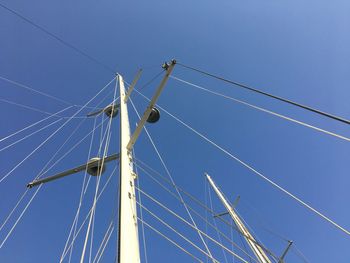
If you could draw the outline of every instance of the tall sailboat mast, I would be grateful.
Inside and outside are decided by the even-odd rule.
[[[268,257],[265,252],[257,243],[254,238],[250,233],[249,231],[235,211],[234,209],[226,199],[223,194],[220,190],[216,185],[212,179],[208,174],[205,174],[207,179],[217,195],[227,210],[232,219],[235,223],[253,252],[257,259],[260,263],[271,263],[270,259]]]
[[[130,140],[130,128],[128,111],[124,84],[122,76],[119,75],[118,78],[120,90],[120,190],[119,219],[118,250],[118,263],[135,263],[140,262],[140,257],[138,237],[137,214],[134,183],[136,175],[133,170],[132,156],[131,151],[128,150],[127,145]]]
[[[162,66],[166,71],[166,73],[158,87],[153,97],[138,124],[135,131],[130,136],[130,128],[127,101],[139,77],[141,72],[139,71],[129,89],[128,93],[126,93],[122,76],[119,75],[118,79],[120,90],[120,190],[119,224],[118,247],[118,263],[136,263],[140,262],[140,255],[138,237],[137,214],[135,191],[135,180],[137,176],[133,171],[132,152],[133,147],[146,122],[156,122],[159,118],[159,112],[154,107],[177,61],[172,60],[170,64],[166,63]],[[154,116],[158,114],[155,118]]]

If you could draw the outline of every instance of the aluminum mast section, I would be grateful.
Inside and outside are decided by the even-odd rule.
[[[130,128],[127,104],[125,100],[126,94],[122,76],[118,75],[118,78],[120,90],[120,186],[119,221],[118,250],[118,263],[140,263],[140,256],[138,234],[137,216],[134,181],[136,176],[133,170],[132,156],[130,151],[127,149],[127,145],[130,140]]]
[[[253,252],[260,263],[271,263],[270,259],[269,259],[264,251],[256,242],[254,238],[250,233],[234,210],[234,209],[230,204],[225,198],[223,194],[211,178],[206,172],[205,174],[207,179],[214,190],[225,207],[235,223],[239,229],[243,234],[243,236]]]

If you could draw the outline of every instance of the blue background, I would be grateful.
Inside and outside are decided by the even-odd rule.
[[[162,62],[175,58],[179,61],[343,117],[349,118],[350,49],[349,18],[350,4],[346,1],[159,1],[1,1],[6,5],[119,72],[130,82],[139,66],[145,68],[139,87],[160,71]],[[267,176],[327,215],[346,228],[350,230],[349,191],[349,146],[347,142],[197,90],[171,79],[158,103]],[[162,113],[160,123],[147,126],[177,184],[204,201],[206,196],[203,172],[208,172],[232,201],[239,194],[242,200],[237,208],[266,246],[280,256],[287,243],[265,231],[262,225],[292,240],[311,262],[349,262],[350,237],[300,205]],[[114,77],[112,73],[0,7],[0,75],[76,104],[84,104]],[[61,254],[78,204],[83,175],[79,174],[44,186],[0,252],[0,262],[57,262]],[[348,126],[234,87],[182,68],[178,65],[175,69],[174,75],[216,91],[224,93],[349,137],[350,133]],[[4,220],[24,191],[26,183],[32,180],[80,121],[75,119],[1,183],[0,220]],[[58,111],[68,106],[0,80],[1,98],[50,112]],[[0,102],[1,125],[0,134],[1,138],[48,115]],[[0,153],[1,174],[5,174],[60,126],[55,125]],[[149,262],[192,262],[192,259],[150,230],[146,228],[147,249]],[[95,228],[94,255],[115,208],[117,181],[115,177],[98,203]],[[186,217],[182,206],[140,171],[140,187]],[[136,145],[136,156],[164,174],[165,173],[146,136],[143,132]],[[49,173],[58,172],[86,161],[89,144],[89,138]],[[162,216],[199,245],[197,234],[143,197],[145,205]],[[93,128],[93,118],[85,121],[60,156]],[[111,262],[115,257],[116,231],[114,232],[102,261]],[[119,118],[114,121],[110,153],[118,152]],[[84,233],[79,236],[71,261],[79,262]],[[177,240],[178,238],[145,213],[145,220]],[[83,216],[91,205],[94,188],[90,186],[82,211]],[[148,103],[135,93],[132,99],[142,112]],[[141,89],[148,97],[152,95],[156,87],[156,82]],[[0,233],[1,241],[16,220],[14,216]],[[304,262],[292,252],[287,256],[287,262]],[[224,260],[220,249],[210,246],[218,260]],[[95,105],[113,89],[113,85],[90,105]],[[129,107],[132,129],[138,118]],[[217,211],[221,212],[223,208],[212,193],[213,201]],[[28,196],[15,215],[19,215],[31,196]],[[99,133],[93,146],[93,154],[97,153]],[[220,225],[222,230],[229,234],[227,227]],[[72,115],[74,111],[70,109],[65,116]],[[198,227],[205,228],[205,224],[200,222]],[[105,175],[113,169],[111,164]],[[2,147],[10,143],[4,140]],[[100,179],[105,183],[107,175]],[[239,242],[238,234],[233,239]],[[187,245],[190,251],[197,253]]]

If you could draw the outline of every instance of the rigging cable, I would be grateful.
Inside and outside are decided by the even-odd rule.
[[[144,192],[144,191],[140,189],[138,190],[148,198],[161,207],[169,213],[171,214],[190,227],[198,231],[213,242],[214,243],[220,247],[226,250],[230,254],[235,256],[243,262],[248,263],[248,262],[237,254],[232,251],[213,238],[208,235],[201,230],[200,230],[195,226],[189,222],[172,210],[167,206],[161,203],[161,202],[150,195]],[[144,209],[148,212],[154,217],[155,217],[159,220],[156,215],[143,206],[143,210]],[[209,254],[202,250],[200,251],[204,252],[208,257]],[[217,262],[217,260],[212,257],[211,258],[215,261],[213,262]]]
[[[148,263],[147,249],[146,242],[146,238],[145,234],[144,225],[142,221],[141,226],[142,237],[143,245],[143,249],[145,261],[145,263]],[[139,190],[138,193],[138,198],[141,205],[139,206],[140,214],[141,219],[143,220],[143,211],[141,207],[142,203],[142,200],[141,195]],[[136,185],[139,189],[140,187],[140,179],[138,180],[136,180]],[[137,158],[135,156],[135,146],[133,149],[133,159]],[[135,164],[135,173],[138,174],[138,168]]]
[[[106,247],[108,243],[113,232],[114,232],[115,227],[114,224],[108,236],[107,235],[107,239],[106,239],[102,248],[99,256],[96,260],[94,259],[93,263],[98,262],[96,263],[100,262],[101,259],[104,253]]]
[[[222,97],[236,102],[247,106],[258,110],[281,118],[301,125],[318,131],[344,140],[350,142],[350,138],[340,135],[312,125],[306,123],[292,118],[272,111],[264,108],[260,107],[254,105],[238,99],[213,91],[210,90],[201,86],[194,84],[179,78],[172,76],[169,77],[178,81],[204,91],[214,95]]]
[[[44,92],[40,91],[39,91],[28,86],[18,82],[2,76],[0,76],[0,79],[7,82],[19,87],[23,88],[32,92],[35,93],[39,94],[46,97],[57,101],[65,104],[66,105],[71,106],[75,106],[73,103],[69,102],[54,96]]]
[[[0,149],[0,153],[1,152],[11,147],[28,138],[36,134],[41,131],[46,129],[55,124],[63,120],[61,119],[63,118],[56,120],[53,122],[52,122],[45,126],[31,133],[30,134],[23,137],[8,145],[7,145]]]
[[[218,263],[216,262],[220,262],[214,258],[205,251],[198,246],[192,241],[188,238],[182,234],[177,230],[169,224],[167,223],[143,205],[140,205],[141,208],[147,212],[165,226],[169,229],[171,230],[183,239],[190,244],[196,249],[207,257],[208,257],[212,258],[213,262]],[[139,203],[138,201],[137,203]]]
[[[69,241],[74,226],[74,230],[73,235],[74,236],[76,232],[76,228],[78,223],[81,205],[85,194],[84,189],[88,187],[89,179],[85,186],[86,179],[87,175],[87,166],[84,173],[83,181],[81,189],[80,198],[76,214],[71,227],[65,246],[63,251],[65,251],[67,245]],[[91,154],[92,145],[95,132],[96,128],[97,129],[96,125],[96,121],[97,119],[95,117],[94,121],[91,138],[88,153],[88,157],[87,162],[89,161]],[[70,252],[68,263],[69,262],[71,261],[71,257],[74,245],[74,242]],[[103,122],[102,121],[101,126],[103,126]]]
[[[0,245],[0,249],[1,249],[13,231],[14,229],[17,225],[20,220],[21,219],[28,208],[37,194],[39,190],[40,190],[42,185],[40,185],[35,192],[28,203],[25,207],[21,214],[20,215],[17,219],[15,223],[12,227],[8,233],[5,238]]]
[[[184,252],[189,255],[193,258],[199,262],[204,262],[198,258],[185,249],[177,243],[158,230],[139,218],[138,218],[142,223],[155,232],[159,235],[161,236],[174,245]]]
[[[82,120],[77,126],[75,129],[67,139],[60,147],[46,164],[38,174],[35,178],[34,180],[38,179],[42,174],[42,173],[44,170],[66,144],[69,140],[75,133],[81,125],[85,120]],[[17,202],[15,206],[11,211],[4,221],[0,228],[0,232],[2,229],[11,217],[28,192],[29,190],[29,188],[26,189],[26,190]]]
[[[227,150],[213,141],[177,117],[157,104],[157,106],[175,120],[204,140],[216,148],[248,169],[261,178],[269,183],[273,186],[293,199],[331,224],[346,234],[350,236],[350,231],[341,226],[337,223],[321,212],[314,208],[309,204],[305,202],[295,195],[290,192],[286,189],[270,179],[257,170],[247,163],[231,153]],[[135,91],[147,100],[150,101],[146,96],[134,89]]]
[[[50,163],[58,154],[61,150],[68,142],[72,137],[75,134],[86,119],[83,119],[71,133],[69,136],[61,145],[55,152],[55,153],[51,158],[45,165],[37,175],[34,180],[38,179],[39,178],[44,174],[54,167],[57,163],[67,155],[87,137],[91,132],[76,144],[68,151],[66,152],[64,156],[63,156],[53,164],[44,172],[46,168]],[[4,226],[10,218],[16,209],[24,198],[27,193],[29,189],[27,188],[23,195],[21,197],[16,204],[3,223],[0,229],[0,232]],[[21,218],[19,218],[13,227],[12,232],[15,226],[16,226]],[[59,111],[58,113],[63,111],[66,109]],[[10,232],[7,238],[8,238],[11,233]],[[24,214],[25,211],[21,212]],[[31,198],[30,202],[33,200]],[[29,206],[29,204],[26,205]],[[52,116],[48,117],[49,118]]]
[[[216,229],[216,233],[218,238],[220,242],[221,244],[222,242],[222,240],[218,230],[218,227],[214,216],[213,218],[212,218]],[[208,188],[209,197],[209,201],[211,210],[214,210],[213,207],[211,193],[210,188]],[[227,257],[225,252],[223,248],[222,247],[222,252],[224,256],[225,262],[228,263]],[[207,193],[208,192],[204,193],[207,194]],[[233,249],[232,250],[233,252]]]
[[[42,113],[48,115],[59,117],[61,117],[61,116],[54,114],[50,112],[44,111],[34,107],[25,105],[20,103],[14,102],[6,99],[0,98],[0,101],[13,105],[21,107],[27,109],[37,112]],[[72,107],[74,106],[70,106],[70,108]]]
[[[57,114],[70,108],[71,107],[68,107],[64,109],[57,112],[50,116],[46,117],[45,118],[40,120],[25,127],[12,133],[12,134],[6,136],[0,139],[0,142],[4,141],[28,129],[37,125],[42,122],[51,118]]]
[[[88,213],[77,231],[76,235],[72,238],[72,241],[66,250],[63,254],[62,258],[61,258],[60,262],[64,262],[63,261],[67,254],[69,250],[70,250],[73,243],[79,234],[86,222],[92,212],[93,208],[94,207],[91,207]],[[106,182],[102,188],[98,196],[97,195],[97,199],[96,203],[97,203],[103,193],[104,192],[112,177],[112,176],[116,170],[117,166],[116,166],[111,173]]]
[[[248,90],[264,95],[269,97],[298,107],[309,111],[326,117],[346,124],[350,124],[350,120],[345,119],[341,117],[325,112],[319,110],[299,103],[280,97],[260,90],[255,88],[253,88],[244,84],[233,81],[213,74],[199,69],[182,64],[178,62],[177,63],[177,64],[183,67],[197,72],[205,75],[225,82],[239,87]]]
[[[0,3],[0,6],[18,17],[24,21],[30,24],[59,42],[69,48],[73,50],[83,56],[87,58],[91,61],[101,66],[107,70],[112,73],[117,73],[111,67],[103,63],[97,59],[73,45],[69,43],[63,39],[52,33],[43,27],[27,18],[18,12],[8,7],[2,3]]]
[[[215,230],[233,246],[234,246],[242,252],[252,260],[257,263],[259,262],[248,253],[234,242],[221,231],[214,225],[209,222],[208,219],[203,216],[193,208],[187,203],[187,205],[190,211],[191,211],[206,223],[206,225],[210,226],[211,227]],[[236,231],[242,236],[244,236],[261,247],[266,252],[273,257],[278,259],[278,257],[276,256],[270,251],[264,247],[256,241],[251,239],[249,236],[247,236],[236,227],[220,217],[218,218],[232,229]],[[141,169],[139,170],[141,170],[160,186],[177,200],[181,202],[181,201],[177,195],[173,193],[170,189],[160,182],[155,178],[147,171],[143,168],[137,163],[133,163]],[[178,187],[181,192],[182,192],[195,202],[205,209],[205,212],[211,212],[209,213],[213,216],[217,215],[211,209],[192,196],[187,192],[182,189],[183,188]],[[158,174],[162,179],[167,180],[167,179],[162,176]],[[165,181],[169,184],[172,185],[169,181]],[[136,161],[140,162],[142,161],[138,160]]]
[[[156,153],[166,172],[172,182],[173,186],[181,200],[182,203],[191,221],[196,228],[197,226],[191,214],[186,205],[181,194],[177,188],[174,180],[171,174],[159,152],[147,128],[144,125],[144,129]],[[212,256],[208,246],[203,238],[203,237],[198,228],[197,227],[197,231],[199,236],[209,255]],[[131,98],[129,98],[132,105],[139,119],[141,119],[141,118]],[[211,257],[212,259],[214,258],[212,257]]]
[[[15,170],[24,162],[31,156],[39,149],[48,141],[59,131],[67,124],[78,114],[83,110],[85,106],[86,106],[93,100],[105,89],[113,82],[116,77],[114,77],[111,81],[106,84],[99,92],[86,103],[83,107],[78,110],[66,121],[54,132],[46,139],[41,143],[32,151],[21,161],[8,172],[0,179],[0,183],[4,180]]]
[[[97,177],[96,184],[95,193],[93,203],[93,209],[92,214],[91,212],[85,239],[81,257],[80,262],[81,263],[85,262],[84,261],[85,253],[91,227],[92,221],[94,219],[96,207],[96,204],[98,192],[102,172],[105,164],[104,159],[105,161],[105,156],[107,156],[107,152],[109,147],[110,140],[112,131],[111,132],[112,117],[111,117],[110,116],[109,124],[106,130],[107,132],[107,136],[106,138],[104,150],[101,162],[101,168],[99,172],[99,176]],[[114,95],[113,100],[115,100],[116,96],[117,86],[118,82],[116,80],[116,83],[114,91]],[[112,107],[112,109],[111,116],[112,116],[113,116],[113,112],[115,107]],[[102,145],[101,143],[100,146],[99,152],[101,151]]]

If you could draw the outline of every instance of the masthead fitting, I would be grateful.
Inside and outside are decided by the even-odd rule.
[[[147,119],[148,124],[149,123],[153,123],[157,122],[160,118],[160,113],[158,109],[154,107],[153,107],[151,112]]]
[[[87,165],[87,173],[93,176],[98,176],[102,174],[105,170],[105,165],[101,163],[103,162],[101,158],[97,157],[90,159]],[[101,169],[102,167],[102,171]]]
[[[171,65],[175,65],[176,64],[176,60],[174,59],[173,59],[169,62],[164,62],[162,66],[163,69],[168,70],[168,69],[170,66]]]

